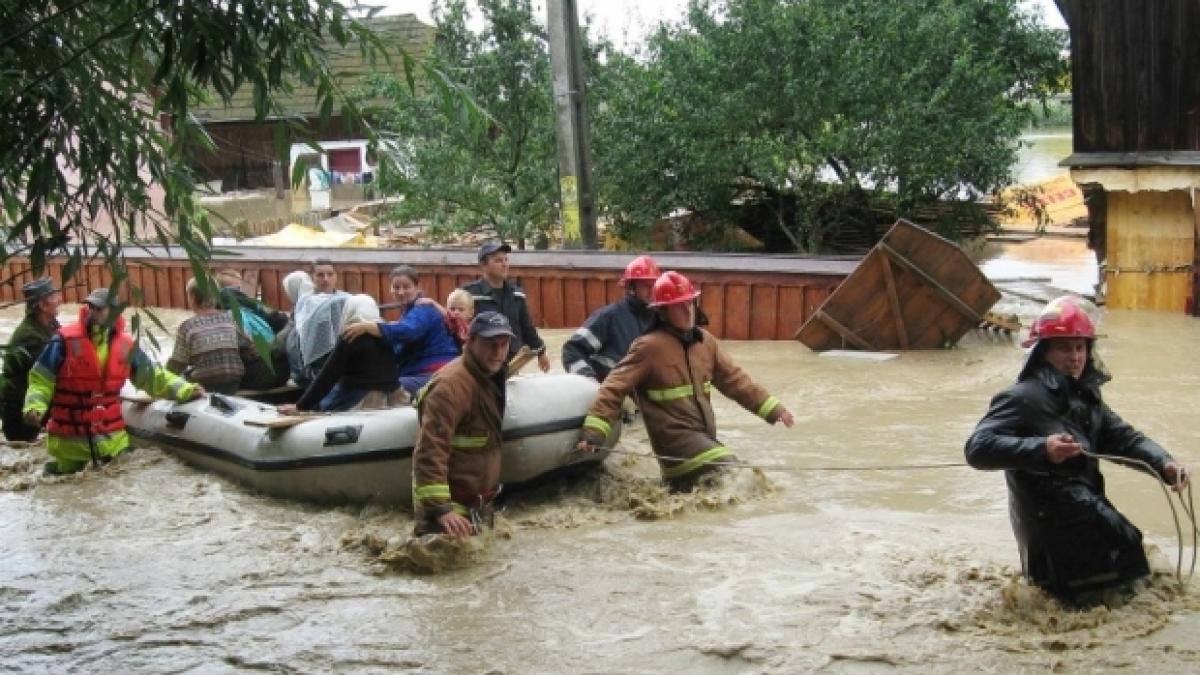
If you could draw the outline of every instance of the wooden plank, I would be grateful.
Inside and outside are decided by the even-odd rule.
[[[915,274],[919,277],[929,286],[942,295],[947,302],[966,317],[977,323],[982,322],[982,316],[964,302],[956,295],[947,289],[943,285],[901,254],[881,241],[878,245],[891,259]]]
[[[1200,316],[1200,188],[1194,188],[1192,192],[1193,218],[1193,254],[1191,295],[1189,299],[1189,312],[1194,316]]]
[[[280,430],[290,428],[313,420],[323,416],[320,414],[297,414],[270,418],[251,418],[243,420],[243,424],[247,426],[262,427],[274,430]]]
[[[589,316],[608,303],[606,293],[606,283],[604,279],[598,278],[590,278],[585,281],[584,294],[584,300],[588,316]]]
[[[848,342],[862,349],[869,351],[876,351],[874,347],[855,333],[827,314],[822,310],[818,310],[815,316],[822,322]]]
[[[566,327],[577,327],[582,325],[588,315],[588,310],[586,301],[584,280],[576,278],[569,278],[563,280],[563,289],[564,293],[563,300],[564,307],[563,312],[563,320]]]
[[[170,279],[170,307],[175,308],[186,308],[188,304],[186,292],[186,283],[190,275],[188,270],[178,266],[172,266],[169,271]]]
[[[717,337],[722,339],[725,335],[725,296],[723,284],[719,283],[706,282],[701,284],[700,306],[710,321],[707,330]]]
[[[774,339],[783,340],[792,338],[802,325],[806,317],[804,313],[804,300],[805,286],[781,286],[778,292],[778,316],[777,327]]]
[[[888,298],[894,321],[898,339],[901,349],[908,349],[909,345],[908,336],[900,306],[890,262],[888,256],[880,256],[880,261]]]
[[[281,279],[278,271],[271,268],[265,268],[260,272],[259,279],[259,289],[263,302],[269,306],[281,310],[286,310],[291,307],[283,307],[284,303],[290,305],[281,289]]]
[[[535,325],[539,327],[564,326],[564,308],[563,281],[560,277],[542,279],[540,297],[542,301],[540,309],[535,314],[535,310],[531,303],[530,312]]]
[[[749,284],[733,283],[725,286],[725,322],[723,339],[738,340],[749,339],[751,315],[757,309],[751,306],[751,296]]]
[[[750,289],[751,295],[750,340],[769,340],[774,338],[779,320],[778,302],[779,290],[774,283],[754,284]]]

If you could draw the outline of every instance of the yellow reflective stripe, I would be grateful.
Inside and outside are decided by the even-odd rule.
[[[692,385],[688,384],[671,388],[661,389],[648,389],[646,392],[647,396],[651,401],[660,402],[664,402],[692,396],[694,392]]]
[[[733,453],[724,446],[717,446],[671,467],[663,467],[662,474],[664,478],[673,478],[690,473],[713,461]]]
[[[448,484],[431,484],[414,488],[413,493],[415,501],[427,501],[435,499],[441,499],[450,500],[450,488]]]
[[[456,502],[451,502],[450,506],[453,512],[465,517],[469,517],[469,510],[463,505]]]
[[[780,403],[780,402],[775,396],[769,396],[758,409],[757,415],[765,420]]]
[[[671,388],[661,389],[647,389],[646,394],[649,399],[656,402],[665,402],[688,397],[694,395],[694,389],[692,385],[687,384]],[[712,381],[705,381],[703,385],[703,390],[706,395],[710,395],[713,387]]]
[[[485,447],[489,439],[486,435],[484,436],[454,436],[451,440],[451,447],[458,449],[477,449]]]
[[[427,394],[429,390],[431,382],[420,388],[413,399],[413,407],[419,407]]]
[[[589,415],[585,417],[583,425],[584,428],[590,428],[600,432],[607,438],[611,435],[612,431],[611,425],[604,419],[593,415]]]

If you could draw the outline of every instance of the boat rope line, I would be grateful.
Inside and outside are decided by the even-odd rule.
[[[1176,580],[1182,590],[1190,583],[1195,573],[1200,541],[1200,526],[1197,522],[1191,482],[1186,489],[1186,502],[1181,492],[1174,493],[1180,505],[1178,510],[1171,496],[1170,487],[1150,464],[1141,459],[1084,451],[1085,456],[1105,460],[1128,467],[1134,465],[1144,469],[1158,484],[1170,509],[1177,536]],[[723,466],[771,471],[786,471],[798,473],[813,472],[903,471],[969,467],[965,462],[893,465],[859,466],[818,466],[798,467],[782,465],[765,465],[739,461],[718,461],[707,462],[706,466]],[[1191,527],[1191,559],[1186,579],[1183,573],[1184,541],[1184,529],[1179,516],[1180,509],[1184,514]],[[598,446],[595,450],[614,454],[654,458],[679,463],[681,459],[653,453],[645,453]]]
[[[735,461],[717,461],[706,462],[704,466],[724,466],[772,471],[780,471],[801,473],[810,472],[890,471],[917,470],[925,470],[970,467],[966,462],[959,462],[894,465],[854,466],[810,466],[798,467],[779,464],[772,465],[756,464],[739,460]],[[601,446],[597,446],[595,451],[624,455],[647,457],[664,460],[668,462],[678,463],[684,459],[652,453],[646,453],[623,450]]]

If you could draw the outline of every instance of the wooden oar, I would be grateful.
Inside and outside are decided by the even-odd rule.
[[[526,345],[521,347],[519,351],[512,357],[508,364],[508,378],[515,375],[536,356],[529,347]]]

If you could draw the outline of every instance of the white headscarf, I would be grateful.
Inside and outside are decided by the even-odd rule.
[[[357,294],[349,297],[345,302],[342,312],[342,327],[348,326],[360,322],[375,322],[379,320],[381,315],[376,301],[371,296],[363,294]]]
[[[306,272],[302,271],[295,271],[285,276],[282,283],[284,291],[294,306],[301,297],[312,294],[315,287],[310,275]]]

